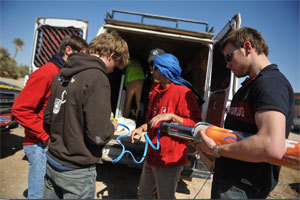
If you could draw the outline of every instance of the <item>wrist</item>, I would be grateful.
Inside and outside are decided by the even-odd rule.
[[[219,145],[215,145],[213,148],[213,154],[215,158],[220,158],[221,156],[221,154],[219,152]]]

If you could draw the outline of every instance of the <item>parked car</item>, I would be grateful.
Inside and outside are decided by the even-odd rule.
[[[17,128],[18,124],[13,115],[11,109],[14,102],[16,98],[21,91],[22,89],[19,87],[15,85],[0,81],[0,120],[1,134],[4,133],[8,133],[10,129]]]

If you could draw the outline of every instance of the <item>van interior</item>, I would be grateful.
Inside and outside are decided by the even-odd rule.
[[[107,32],[116,32],[127,42],[131,58],[136,58],[142,65],[146,77],[151,76],[149,66],[147,62],[149,52],[153,49],[158,48],[162,49],[166,52],[174,55],[178,58],[182,72],[181,76],[192,84],[194,88],[198,90],[199,94],[203,97],[204,93],[207,73],[209,48],[206,42],[198,42],[186,40],[180,38],[174,39],[162,34],[163,35],[155,35],[145,32],[136,32],[125,30],[117,30],[111,29]],[[213,65],[210,89],[213,91],[223,90],[229,86],[230,78],[230,70],[226,68],[226,63],[219,49],[219,45],[217,43],[213,53]],[[111,97],[112,111],[116,114],[118,100],[122,77],[126,69],[120,70],[115,68],[114,72],[108,75],[111,86]],[[139,115],[136,121],[136,126],[145,123],[144,119],[148,98],[149,87],[151,83],[146,79],[144,83],[141,99],[141,103]],[[136,103],[133,97],[132,108],[136,107]],[[121,101],[126,101],[123,97]]]

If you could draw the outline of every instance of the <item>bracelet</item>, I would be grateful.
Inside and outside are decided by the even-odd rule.
[[[221,156],[218,149],[219,147],[219,145],[215,145],[213,148],[213,153],[215,158],[220,158]]]
[[[173,113],[172,116],[172,122],[175,122],[175,118]]]

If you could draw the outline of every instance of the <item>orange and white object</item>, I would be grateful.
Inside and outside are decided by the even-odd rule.
[[[199,123],[195,128],[193,132],[194,137],[197,138],[197,133],[201,130],[203,130],[207,136],[213,139],[217,145],[227,144],[229,143],[233,143],[244,139],[251,135],[251,134],[240,132],[218,127],[216,126],[205,123]],[[276,160],[269,162],[273,164],[291,168],[296,170],[300,170],[300,141],[286,139],[286,150],[285,154],[281,160]]]

